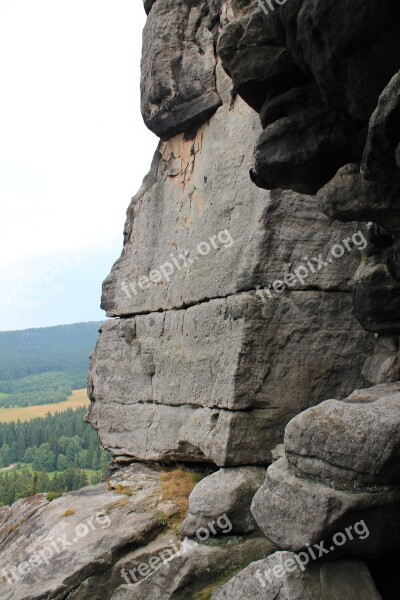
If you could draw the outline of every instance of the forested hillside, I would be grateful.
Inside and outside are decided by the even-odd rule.
[[[87,408],[79,408],[22,423],[14,422],[0,425],[0,469],[17,464],[24,468],[0,476],[0,504],[10,503],[19,498],[27,496],[39,491],[54,492],[62,492],[81,487],[89,483],[88,474],[96,475],[98,480],[107,469],[109,458],[108,454],[99,447],[97,434],[93,428],[83,420]]]
[[[74,389],[80,389],[86,386],[86,374],[88,367],[88,358],[95,345],[101,323],[97,322],[90,322],[44,328],[5,332],[0,332],[0,407],[23,406],[60,402],[66,399]]]

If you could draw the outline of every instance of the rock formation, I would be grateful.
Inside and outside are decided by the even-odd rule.
[[[127,211],[123,251],[103,285],[102,305],[111,319],[103,326],[91,360],[89,421],[97,429],[102,445],[113,454],[116,473],[111,485],[119,494],[114,508],[104,487],[90,488],[48,504],[41,496],[3,511],[3,539],[16,563],[21,559],[16,539],[61,518],[74,497],[79,517],[86,515],[87,502],[115,516],[116,537],[96,533],[79,554],[69,549],[64,561],[48,569],[46,584],[27,578],[9,598],[181,600],[215,598],[289,600],[393,600],[399,596],[396,561],[400,553],[400,383],[400,225],[398,199],[400,188],[400,5],[394,0],[367,0],[361,3],[326,0],[144,0],[148,17],[143,38],[141,108],[145,124],[161,138],[149,173]],[[184,534],[187,547],[133,581],[121,579],[117,571],[150,559],[167,547],[159,516],[173,514],[174,505],[165,505],[156,464],[167,470],[177,463],[187,469],[199,469],[206,475],[189,496],[189,512],[178,531],[168,532],[176,546]],[[221,516],[230,527],[216,528]]]
[[[249,179],[253,150],[262,129],[256,114],[236,93],[235,85],[223,70],[216,49],[235,20],[236,4],[205,2],[169,2],[158,0],[151,8],[144,34],[142,70],[142,110],[146,124],[162,138],[150,171],[128,209],[123,252],[103,286],[102,306],[110,317],[119,318],[104,325],[92,361],[89,390],[92,402],[89,420],[98,431],[102,443],[119,461],[134,460],[205,462],[219,466],[264,465],[271,461],[271,450],[282,441],[285,424],[300,411],[330,397],[342,398],[369,380],[362,377],[364,362],[372,356],[373,340],[350,316],[354,273],[359,263],[360,249],[352,243],[341,258],[335,258],[329,251],[356,233],[354,222],[344,226],[323,216],[315,198],[281,190],[270,192],[257,188]],[[258,18],[255,24],[257,31],[264,26]]]

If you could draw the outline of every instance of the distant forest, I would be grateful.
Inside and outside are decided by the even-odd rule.
[[[100,321],[59,326],[6,332],[0,332],[0,407],[28,406],[60,402],[66,399],[74,389],[81,389],[85,387],[89,356],[96,343]]]
[[[99,480],[102,474],[106,473],[109,462],[109,454],[99,448],[97,433],[91,426],[83,421],[87,408],[79,408],[75,410],[70,409],[65,412],[34,419],[27,422],[15,422],[0,424],[0,469],[13,464],[21,465],[25,468],[0,474],[0,504],[10,504],[16,500],[41,491],[59,493],[76,489]],[[96,476],[89,481],[87,471],[94,471]]]

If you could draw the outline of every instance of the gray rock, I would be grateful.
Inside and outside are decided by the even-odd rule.
[[[232,109],[227,102],[217,111],[209,125],[200,128],[193,140],[179,135],[162,144],[151,171],[129,207],[123,252],[103,285],[102,306],[109,316],[129,316],[139,313],[180,308],[211,299],[270,285],[305,263],[304,256],[314,261],[321,255],[325,259],[334,245],[354,234],[354,224],[332,223],[320,213],[317,199],[283,191],[268,193],[250,184],[249,175],[253,148],[260,131],[256,115],[238,98]],[[359,250],[353,249],[327,267],[309,273],[304,284],[295,277],[290,289],[352,290],[352,279],[360,260]]]
[[[272,545],[266,540],[262,538],[254,538],[244,541],[234,540],[217,545],[201,545],[191,541],[181,547],[181,554],[176,555],[166,564],[162,564],[157,571],[153,573],[143,580],[133,585],[123,585],[112,595],[112,600],[175,600],[185,600],[196,597],[197,593],[203,590],[216,579],[248,562],[268,555],[273,549]]]
[[[342,313],[350,310],[351,296],[345,293],[297,292],[284,292],[279,295],[272,291],[270,296],[266,293],[243,293],[202,303],[186,309],[139,315],[133,318],[106,322],[102,328],[102,332],[92,359],[91,384],[91,397],[98,402],[129,404],[152,403],[174,406],[200,406],[220,409],[283,408],[292,412],[332,395],[344,397],[362,382],[357,372],[364,361],[363,346],[366,354],[371,345],[372,338],[363,332],[355,321],[342,320]],[[352,349],[362,352],[360,358],[349,364],[347,358]],[[298,351],[298,336],[310,347],[307,354]],[[337,344],[336,357],[328,356],[332,344]],[[293,378],[289,377],[287,368],[290,364],[296,374]],[[336,370],[341,370],[341,375],[337,377]],[[186,377],[179,377],[182,370]]]
[[[90,379],[90,421],[98,431],[103,445],[116,454],[146,460],[210,460],[221,466],[270,462],[272,448],[282,440],[283,429],[290,418],[308,406],[332,395],[343,397],[362,384],[361,369],[372,342],[356,323],[347,319],[352,300],[348,293],[297,292],[293,291],[265,300],[255,293],[243,293],[193,306],[189,309],[144,315],[105,323],[92,360]],[[299,339],[309,348],[306,354],[299,347]]]
[[[400,549],[400,490],[377,486],[373,491],[356,490],[352,491],[339,490],[295,476],[290,469],[286,459],[280,459],[269,467],[264,484],[254,497],[251,509],[256,521],[268,539],[279,548],[297,552],[311,545],[324,543],[323,558],[326,554],[334,556],[342,555],[366,558],[377,557]]]
[[[288,425],[285,432],[285,442],[286,456],[295,473],[299,476],[323,482],[334,482],[335,487],[344,486],[356,486],[391,485],[400,484],[400,384],[379,386],[374,395],[374,388],[367,390],[370,399],[366,401],[362,390],[351,395],[349,401],[328,400],[299,414]]]
[[[143,0],[144,6],[147,15],[149,13],[153,5],[155,4],[156,0]]]
[[[363,562],[354,560],[342,560],[329,563],[314,563],[305,570],[300,569],[295,554],[288,552],[278,552],[265,559],[253,563],[231,579],[211,596],[212,600],[323,600],[354,600],[359,597],[365,600],[381,600],[381,596],[377,591],[367,568]]]
[[[216,61],[214,53],[213,35],[209,28],[209,9],[207,0],[198,0],[188,3],[183,0],[158,0],[154,3],[147,3],[145,7],[149,12],[143,35],[141,71],[141,108],[145,124],[157,135],[165,139],[178,133],[198,126],[208,120],[222,102],[216,90],[215,73]]]
[[[392,278],[400,284],[400,244],[398,203],[400,175],[400,90],[399,31],[400,7],[394,3],[372,0],[349,7],[346,0],[295,0],[282,2],[278,0],[261,9],[260,3],[246,2],[235,4],[230,18],[221,32],[217,47],[224,68],[233,81],[236,91],[259,113],[264,130],[256,145],[254,167],[251,171],[252,179],[258,186],[269,189],[279,187],[314,194],[333,178],[322,192],[322,207],[331,217],[346,220],[368,220],[388,229],[375,242],[374,253],[378,263],[385,264]],[[386,335],[398,334],[399,326],[394,314],[398,309],[399,290],[378,273],[366,272],[356,281],[356,315],[366,329]],[[342,19],[342,10],[347,14],[346,23]],[[335,171],[341,167],[345,168],[334,177]],[[379,315],[382,305],[386,309]]]
[[[400,172],[398,164],[396,160],[396,153],[400,140],[400,71],[391,80],[380,96],[377,106],[370,120],[369,127],[368,136],[361,167],[365,178],[370,180],[379,182],[386,181],[392,184],[395,182],[400,183]]]
[[[274,462],[280,459],[285,457],[285,449],[284,444],[279,444],[273,449],[272,449],[271,453],[273,461]]]
[[[282,410],[261,410],[239,411],[215,410],[185,406],[175,407],[151,404],[139,404],[129,405],[92,402],[90,418],[92,425],[98,430],[102,445],[113,453],[121,461],[127,458],[151,461],[173,462],[177,460],[191,462],[214,462],[217,466],[251,464],[268,464],[271,460],[270,446],[274,446],[282,439],[287,417]]]
[[[384,397],[399,393],[400,393],[400,382],[399,381],[392,383],[382,383],[382,384],[373,386],[369,388],[361,389],[356,390],[346,398],[346,402],[351,403],[351,402],[360,403],[369,403],[374,402]]]
[[[39,600],[45,598],[74,598],[109,599],[113,593],[112,582],[118,587],[123,581],[117,569],[113,571],[115,563],[131,552],[133,547],[144,547],[154,539],[163,528],[160,518],[160,511],[170,516],[176,509],[175,504],[163,502],[160,474],[143,467],[132,466],[111,481],[111,489],[102,484],[66,494],[50,503],[41,495],[21,501],[2,509],[2,513],[8,512],[8,518],[3,519],[0,546],[0,570],[3,576],[0,582],[0,597],[5,600]],[[112,489],[122,480],[129,485],[130,493],[121,493],[121,488]],[[108,573],[108,588],[101,581],[101,573]]]
[[[384,257],[378,251],[372,255],[365,258],[355,274],[355,286],[354,303],[355,315],[365,330],[385,335],[400,334],[400,283],[393,278]]]
[[[256,145],[254,167],[251,172],[252,180],[260,187],[268,189],[283,188],[306,194],[315,194],[325,183],[331,179],[342,164],[351,160],[355,143],[356,127],[351,118],[327,106],[323,101],[316,85],[295,87],[292,91],[281,95],[272,101],[267,100],[261,116],[265,127]],[[284,76],[283,71],[280,76]]]
[[[319,190],[317,196],[321,209],[329,218],[344,221],[372,221],[384,227],[389,232],[397,232],[400,228],[400,211],[397,200],[399,195],[399,188],[396,184],[388,182],[375,182],[366,180],[361,172],[359,164],[350,164],[341,168],[332,180]]]
[[[79,583],[69,594],[67,598],[69,600],[109,600],[115,591],[122,585],[128,581],[132,583],[137,582],[144,578],[139,572],[146,573],[159,567],[162,560],[167,560],[171,555],[181,545],[181,541],[171,529],[166,532],[161,533],[153,540],[131,551],[127,551],[117,562],[107,569],[84,578]]]
[[[338,110],[349,113],[357,119],[367,121],[375,108],[381,92],[399,68],[399,60],[400,40],[397,27],[393,27],[393,20],[400,16],[399,7],[389,2],[382,3],[378,0],[370,0],[364,5],[353,4],[350,8],[345,0],[333,0],[317,1],[299,0],[295,2],[288,2],[279,9],[279,15],[285,29],[287,46],[297,64],[316,81],[326,102]],[[347,14],[347,19],[343,21],[342,14]]]
[[[232,533],[241,534],[253,532],[256,527],[253,517],[250,511],[250,505],[255,493],[261,486],[265,477],[266,469],[251,467],[222,469],[205,478],[196,485],[189,498],[189,513],[181,527],[182,534],[188,536],[194,536],[200,527],[206,527],[218,517],[226,514],[232,526]]]
[[[257,4],[253,2],[253,10],[249,11],[249,3],[243,3],[238,16],[225,26],[218,40],[217,51],[225,70],[233,80],[236,91],[253,109],[260,112],[269,91],[277,77],[284,77],[290,80],[295,79],[299,84],[308,82],[307,78],[296,65],[290,54],[284,46],[281,27],[276,13],[271,14],[267,20]]]

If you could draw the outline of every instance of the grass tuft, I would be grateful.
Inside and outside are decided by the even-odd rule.
[[[114,489],[114,492],[118,494],[123,494],[129,497],[133,496],[132,495],[132,490],[128,487],[122,486],[121,484],[117,484]]]
[[[169,519],[168,524],[171,527],[182,521],[188,514],[189,502],[189,496],[196,484],[201,480],[202,476],[198,473],[186,471],[182,469],[175,469],[175,470],[162,473],[161,478],[163,493],[163,497],[164,501],[170,502],[176,505],[177,509],[173,516]]]

